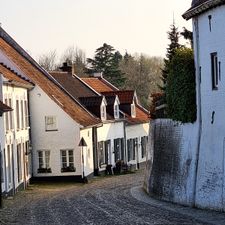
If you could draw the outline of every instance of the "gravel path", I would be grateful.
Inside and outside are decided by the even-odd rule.
[[[14,199],[4,201],[5,206],[0,212],[0,224],[25,225],[87,225],[105,225],[122,224],[127,225],[140,224],[169,225],[190,225],[194,224],[198,225],[215,224],[225,224],[225,218],[224,214],[214,213],[182,207],[152,199],[145,194],[140,187],[143,182],[143,171],[139,171],[134,174],[107,177],[103,178],[96,178],[87,184],[73,184],[69,183],[45,184],[41,184],[31,185],[28,190],[18,193]]]

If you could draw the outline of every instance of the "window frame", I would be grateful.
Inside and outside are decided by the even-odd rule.
[[[219,74],[218,61],[218,57],[217,52],[214,52],[210,54],[211,56],[211,69],[212,85],[212,90],[218,90],[219,78]]]
[[[145,158],[146,157],[147,147],[148,140],[148,136],[142,136],[141,139],[141,154],[142,158]]]
[[[100,111],[101,115],[101,120],[106,120],[106,107],[103,103],[100,108],[101,113]]]
[[[50,116],[45,116],[45,131],[47,132],[51,131],[49,132],[54,131],[58,131],[57,116],[53,115],[48,115]],[[51,123],[48,122],[48,120],[50,120],[51,118],[53,122]]]
[[[20,106],[19,99],[16,99],[16,127],[18,131],[20,128]]]
[[[135,103],[132,103],[131,106],[131,117],[134,118],[136,117],[136,110]]]
[[[51,173],[50,161],[51,159],[51,151],[49,150],[40,150],[36,151],[38,152],[38,173]],[[40,166],[40,159],[42,159],[42,162],[43,166]],[[40,153],[42,153],[42,155],[40,158]]]
[[[23,165],[22,158],[22,143],[18,143],[17,146],[17,180],[19,184],[22,180],[23,178],[22,163]]]
[[[119,118],[119,106],[116,102],[114,105],[114,118],[117,119]]]
[[[109,160],[108,159],[108,148],[106,146],[108,143],[108,141],[102,141],[98,142],[98,149],[99,161],[99,165],[100,167],[104,165],[107,165]]]
[[[61,166],[61,170],[62,174],[64,172],[76,172],[75,165],[74,149],[61,149],[60,152],[60,158]],[[66,160],[67,161],[63,162],[63,157],[64,157],[66,156]],[[72,159],[74,160],[70,161],[71,157],[71,155],[69,153],[72,152]],[[64,152],[66,153],[65,156],[63,156],[63,151]],[[64,163],[66,163],[66,166],[63,166]],[[73,165],[70,165],[71,164]]]

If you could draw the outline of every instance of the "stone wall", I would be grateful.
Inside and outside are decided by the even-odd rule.
[[[150,140],[149,149],[147,157],[146,172],[144,187],[147,192],[161,199],[187,205],[193,205],[194,197],[196,166],[196,157],[198,144],[197,131],[198,133],[197,124],[189,124],[183,125],[168,119],[158,119],[152,121],[151,124]]]

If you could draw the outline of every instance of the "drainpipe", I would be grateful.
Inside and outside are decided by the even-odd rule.
[[[124,162],[127,163],[128,162],[127,155],[127,146],[126,142],[127,144],[126,133],[126,121],[123,122],[124,134]]]
[[[193,202],[193,206],[196,206],[196,201],[197,185],[198,175],[199,159],[201,142],[202,128],[202,119],[201,100],[201,69],[200,65],[199,48],[200,50],[199,41],[199,33],[198,18],[195,18],[193,23],[196,34],[196,40],[195,38],[196,43],[195,48],[196,48],[195,53],[196,51],[196,62],[195,60],[196,68],[196,84],[197,88],[196,92],[197,96],[197,121],[199,120],[198,134],[197,138],[197,143],[196,160],[195,171],[194,175]]]
[[[3,177],[2,170],[2,165],[3,167],[2,162],[2,156],[1,141],[3,140],[0,140],[0,208],[2,208],[2,175]],[[0,100],[2,100],[2,84],[3,86],[2,80],[2,76],[0,73]],[[0,116],[2,116],[1,114]]]
[[[2,157],[1,146],[1,142],[0,144],[0,208],[2,208]]]

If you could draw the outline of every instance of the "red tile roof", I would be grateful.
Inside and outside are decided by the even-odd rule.
[[[113,96],[117,95],[119,99],[121,105],[122,104],[132,104],[134,99],[134,93],[136,93],[132,90],[119,90],[119,91],[103,92],[101,92],[102,95],[107,96]]]
[[[0,27],[0,50],[7,56],[20,68],[23,73],[27,75],[32,82],[40,87],[56,104],[60,107],[73,119],[80,124],[84,126],[92,126],[102,122],[100,120],[92,115],[87,111],[78,103],[73,100],[60,86],[54,81],[50,79],[50,75],[39,66],[20,46]]]
[[[51,75],[67,90],[73,97],[77,99],[81,97],[88,97],[99,96],[97,93],[85,85],[77,76],[73,76],[72,73],[65,72],[59,71],[51,71],[50,74]]]
[[[142,107],[141,107],[138,105],[136,105],[136,117],[134,118],[130,117],[132,116],[127,116],[127,119],[128,123],[133,124],[144,123],[148,123],[150,120],[150,113],[145,112]]]
[[[12,70],[8,67],[2,63],[0,61],[0,73],[2,73],[4,77],[8,79],[9,80],[14,81],[18,83],[23,85],[30,86],[32,85],[33,87],[33,84],[25,78],[19,75],[19,74]]]
[[[85,83],[96,91],[100,93],[102,92],[106,92],[115,91],[117,90],[114,86],[109,83],[104,79],[100,78],[81,78]]]
[[[120,104],[130,104],[133,102],[134,94],[135,92],[132,90],[118,90],[110,86],[110,84],[105,82],[105,79],[97,78],[82,78],[82,80],[90,86],[96,91],[100,93],[105,96],[106,96],[106,100],[109,96],[117,95],[120,101]],[[131,124],[148,123],[150,120],[150,113],[146,110],[137,104],[136,105],[136,116],[137,117],[133,118],[131,116],[124,112],[127,121],[130,125]]]

